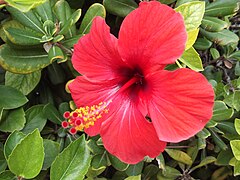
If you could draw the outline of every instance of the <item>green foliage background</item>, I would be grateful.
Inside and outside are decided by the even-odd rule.
[[[188,35],[188,39],[185,51],[175,64],[166,68],[171,70],[181,67],[187,67],[203,73],[212,85],[215,91],[215,102],[213,116],[204,129],[195,136],[184,142],[168,144],[167,149],[155,159],[145,158],[145,160],[135,165],[125,164],[105,150],[100,137],[89,137],[83,132],[73,136],[61,127],[62,116],[65,111],[73,110],[75,106],[66,87],[67,82],[79,75],[72,67],[71,60],[73,46],[81,36],[89,32],[93,18],[99,16],[105,18],[113,34],[117,36],[122,21],[130,12],[138,7],[139,0],[43,0],[39,1],[29,0],[6,0],[7,5],[1,3],[0,19],[1,23],[0,32],[1,41],[0,54],[0,180],[27,179],[43,180],[48,179],[54,180],[105,179],[124,179],[128,180],[153,179],[163,180],[180,179],[210,179],[215,180],[239,178],[240,170],[240,61],[239,41],[240,17],[239,11],[240,0],[158,0],[162,3],[168,4],[183,15]]]

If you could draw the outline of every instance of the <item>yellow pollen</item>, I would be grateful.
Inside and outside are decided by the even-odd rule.
[[[70,113],[70,117],[68,119],[69,126],[74,128],[78,131],[81,131],[90,127],[94,125],[97,120],[101,119],[103,114],[107,114],[109,111],[109,109],[107,109],[107,105],[108,106],[110,102],[100,102],[99,104],[90,106],[81,107],[77,109]]]

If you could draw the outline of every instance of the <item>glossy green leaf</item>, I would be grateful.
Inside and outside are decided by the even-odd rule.
[[[195,1],[193,2],[189,2],[181,5],[175,9],[176,11],[181,13],[184,18],[185,25],[188,32],[192,30],[197,29],[201,23],[204,14],[205,6],[205,2],[199,1]]]
[[[59,154],[51,166],[50,177],[51,180],[60,180],[58,179],[65,180],[70,180],[68,179],[74,180],[83,179],[90,165],[91,158],[89,150],[87,147],[84,135],[79,138],[73,142]]]
[[[230,133],[228,134],[237,135],[237,133],[234,127],[234,123],[232,122],[224,121],[220,121],[222,122],[218,122],[217,129],[218,127],[220,131],[221,130],[224,134]]]
[[[44,161],[42,169],[45,170],[46,170],[50,167],[52,163],[55,159],[59,153],[60,151],[60,147],[59,143],[49,140],[45,139],[43,140],[44,152],[45,156],[44,157]]]
[[[67,47],[68,48],[72,48],[74,44],[76,44],[80,38],[81,36],[82,38],[82,34],[78,34],[80,35],[75,35],[75,36],[71,38],[65,39],[62,41],[63,46]]]
[[[67,38],[67,39],[75,36],[76,34],[76,28],[73,24],[73,20],[71,20],[72,12],[72,10],[66,0],[60,0],[55,4],[54,9],[55,14],[59,21],[60,29],[62,29],[65,25],[64,31],[67,29],[69,31],[66,33],[64,32],[65,38]],[[67,23],[71,25],[72,27],[69,29],[66,25]],[[78,17],[79,13],[79,9],[76,14]],[[76,21],[76,17],[74,20]]]
[[[141,175],[137,175],[139,176],[128,176],[130,177],[123,179],[126,180],[141,180]]]
[[[215,131],[211,130],[210,129],[211,133],[211,136],[213,140],[218,147],[223,150],[227,150],[228,148],[228,147],[224,142]]]
[[[233,102],[232,103],[234,104],[232,104],[234,108],[238,111],[240,110],[240,91],[239,90],[235,90],[237,91],[234,91],[233,98]]]
[[[239,135],[240,135],[240,119],[236,118],[234,123],[235,127],[236,130]]]
[[[201,58],[200,59],[199,55],[196,50],[192,47],[193,48],[190,48],[186,51],[185,51],[179,60],[185,64],[190,68],[193,70],[198,71],[202,71],[203,69]]]
[[[26,135],[21,132],[15,131],[14,132],[10,134],[6,141],[4,145],[4,154],[6,158],[7,159],[8,159],[10,154],[11,154],[13,150],[21,141]]]
[[[81,15],[81,9],[77,9],[79,10],[76,10],[66,22],[62,27],[58,34],[63,35],[64,35],[72,30],[69,29],[79,20],[79,19]]]
[[[22,141],[15,147],[10,155],[9,154],[8,163],[9,169],[15,174],[24,178],[28,179],[33,178],[37,176],[41,170],[43,164],[44,156],[43,140],[38,130],[35,130],[22,139]]]
[[[211,133],[205,128],[197,134],[198,137],[203,138],[205,139],[211,135]]]
[[[129,165],[128,169],[125,171],[128,176],[135,176],[140,175],[143,169],[144,162],[142,161],[134,165]]]
[[[188,36],[186,45],[185,50],[187,50],[192,47],[196,40],[198,35],[199,29],[199,28],[192,30],[188,32],[187,36]]]
[[[4,153],[2,149],[0,149],[0,173],[4,171],[7,167],[7,162],[5,158]]]
[[[1,99],[0,103],[0,107],[4,108],[5,109],[14,109],[19,107],[23,105],[28,102],[28,99],[19,91],[11,87],[7,86],[0,85],[0,99]]]
[[[91,164],[92,168],[97,169],[101,168],[102,167],[107,167],[109,163],[108,164],[109,159],[108,161],[108,156],[106,151],[105,150],[102,154],[98,154],[94,156],[93,156]]]
[[[239,37],[233,32],[229,30],[227,30],[225,29],[219,32],[210,32],[203,30],[205,29],[200,28],[200,30],[201,34],[205,36],[205,37],[213,42],[222,46],[232,43],[237,43],[239,41]]]
[[[7,37],[13,44],[20,45],[28,46],[32,45],[36,45],[41,44],[41,42],[42,34],[38,32],[32,30],[23,26],[22,28],[16,27],[6,27],[6,29],[3,25],[4,34],[5,33]]]
[[[64,121],[64,118],[63,117],[54,106],[50,103],[46,105],[45,105],[43,109],[43,114],[44,112],[45,117],[54,123],[61,125],[62,121]]]
[[[39,1],[31,0],[5,0],[6,3],[11,6],[18,9],[20,11],[25,12],[29,11],[29,10],[34,8],[40,5],[46,1],[44,0],[37,0]]]
[[[217,121],[227,120],[227,119],[231,118],[234,112],[233,109],[228,109],[228,108],[224,102],[222,101],[216,101],[214,102],[214,106],[212,120]]]
[[[116,157],[110,154],[108,154],[108,156],[112,166],[119,171],[123,171],[127,169],[129,165],[121,161]]]
[[[162,174],[166,177],[164,179],[170,178],[171,179],[175,179],[179,176],[181,175],[180,171],[179,171],[176,169],[172,167],[168,166],[167,165],[163,171],[162,169]]]
[[[105,18],[106,16],[106,12],[104,6],[98,3],[94,3],[94,4],[90,6],[85,15],[82,21],[79,31],[80,34],[85,34],[89,33],[92,23],[93,19],[97,16],[102,16],[100,17]]]
[[[216,158],[212,156],[209,156],[205,158],[199,163],[201,164],[199,164],[196,166],[195,166],[190,170],[191,172],[194,171],[194,170],[204,166],[208,164],[212,163],[216,161]]]
[[[38,84],[41,78],[41,71],[36,71],[30,74],[15,74],[10,72],[6,72],[5,77],[5,85],[10,86],[21,91],[24,95],[28,95]]]
[[[43,29],[43,23],[41,22],[33,11],[30,11],[26,13],[24,13],[20,11],[15,8],[9,6],[8,5],[7,10],[10,12],[14,19],[18,21],[23,25],[38,32],[42,34],[46,34],[45,33]]]
[[[212,56],[214,60],[220,58],[220,54],[218,50],[215,48],[210,48],[210,50],[211,56]]]
[[[17,176],[12,173],[12,172],[8,170],[6,171],[2,171],[4,172],[0,173],[0,180],[17,180]]]
[[[150,179],[156,177],[157,174],[159,170],[158,166],[152,164],[148,165],[148,166],[144,168],[143,172],[144,176],[143,174],[144,179]]]
[[[115,15],[122,17],[124,17],[126,16],[132,11],[138,7],[137,3],[133,0],[103,0],[103,4],[107,11],[108,12]]]
[[[236,13],[239,8],[239,0],[230,0],[232,1],[226,0],[218,0],[211,3],[210,3],[206,6],[205,15],[210,16],[221,17],[229,15]]]
[[[20,130],[24,127],[25,121],[26,123],[25,114],[23,108],[19,108],[11,110],[10,110],[7,115],[6,118],[1,119],[0,124],[0,130],[4,132],[13,132],[15,130]]]
[[[192,160],[190,156],[186,153],[182,151],[173,149],[165,149],[165,150],[168,154],[169,156],[173,158],[173,159],[177,161],[188,165],[192,164]]]
[[[51,63],[49,59],[48,58],[48,54],[44,51],[40,49],[13,49],[7,45],[2,45],[0,48],[0,65],[5,69],[13,73],[26,74],[39,70],[47,66]]]
[[[41,4],[43,5],[38,6],[34,9],[41,18],[42,21],[44,22],[48,20],[54,21],[53,15],[51,7],[51,3],[49,2],[52,0],[45,0],[45,3]]]
[[[22,128],[22,132],[26,134],[31,132],[35,129],[38,128],[41,132],[46,123],[47,119],[43,113],[43,109],[44,105],[36,105],[34,106],[33,106],[26,111],[26,123],[23,129]]]
[[[221,150],[217,157],[216,164],[218,165],[225,166],[229,165],[229,163],[233,156],[233,154],[231,150],[232,149],[229,149],[225,151],[222,150],[222,152]]]
[[[57,46],[53,45],[49,51],[48,53],[48,57],[51,62],[54,62],[56,60],[61,62],[65,62],[67,59],[67,57],[66,57],[61,49],[62,48],[60,48]]]
[[[107,167],[103,166],[97,169],[94,169],[94,168],[90,166],[90,168],[89,168],[87,173],[86,176],[90,178],[94,178],[101,174],[106,168]],[[121,172],[120,170],[119,172]]]
[[[198,50],[205,50],[211,47],[212,46],[212,42],[204,38],[198,38],[196,42],[194,44],[194,48]]]
[[[206,30],[208,31],[217,32],[222,30],[226,28],[227,28],[228,24],[228,23],[220,19],[215,17],[211,17],[205,16],[202,21],[201,27]]]
[[[230,140],[230,144],[235,158],[239,161],[240,161],[240,140],[232,140],[231,142]]]

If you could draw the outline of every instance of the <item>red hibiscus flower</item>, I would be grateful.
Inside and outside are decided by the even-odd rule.
[[[69,123],[72,127],[71,132],[74,133],[78,130],[83,130],[92,137],[100,133],[105,147],[110,153],[116,156],[121,160],[127,163],[134,164],[140,161],[147,155],[153,158],[157,156],[163,151],[166,146],[166,142],[178,142],[189,138],[201,130],[212,116],[212,110],[214,98],[214,93],[211,86],[202,74],[198,73],[186,68],[179,69],[174,71],[168,71],[164,70],[166,64],[172,64],[180,57],[184,50],[187,36],[182,16],[169,7],[156,1],[140,3],[140,7],[130,13],[124,20],[121,26],[118,39],[111,34],[109,28],[103,19],[98,16],[94,19],[90,33],[82,37],[74,47],[72,62],[75,69],[83,75],[78,77],[69,85],[73,100],[79,108],[71,114],[67,113],[65,116],[71,120],[63,126],[67,127]]]

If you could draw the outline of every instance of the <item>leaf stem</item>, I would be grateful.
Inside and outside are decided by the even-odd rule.
[[[176,60],[176,64],[177,64],[179,68],[183,68],[183,67],[178,60]]]

